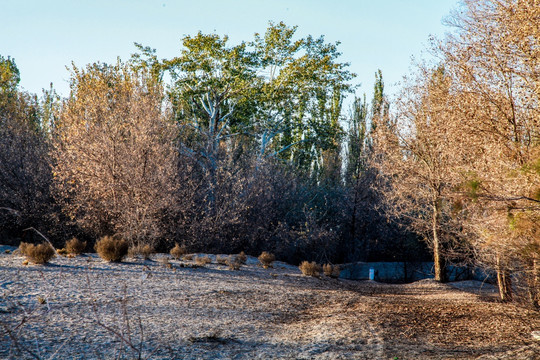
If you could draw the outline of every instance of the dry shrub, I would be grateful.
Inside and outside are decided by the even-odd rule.
[[[172,268],[172,264],[169,262],[169,258],[168,257],[164,257],[159,260],[162,265],[163,266],[167,268]]]
[[[150,256],[155,253],[155,249],[151,245],[147,244],[143,245],[138,245],[130,247],[128,251],[128,256],[131,257],[135,257],[139,255],[143,257],[145,260],[150,259]]]
[[[24,255],[30,261],[35,264],[44,264],[46,263],[55,256],[55,251],[50,244],[46,243],[42,243],[37,245],[21,242],[19,249],[20,253]]]
[[[114,238],[110,236],[103,236],[95,245],[95,249],[99,256],[103,259],[107,261],[116,262],[120,262],[127,255],[128,251],[128,244],[126,240]]]
[[[219,255],[217,256],[216,257],[216,263],[223,265],[227,265],[228,261],[228,257]]]
[[[327,264],[323,265],[323,271],[326,276],[334,278],[338,278],[340,273],[340,269],[339,265],[336,265]]]
[[[173,258],[177,260],[187,253],[187,248],[186,250],[185,246],[181,246],[177,243],[175,243],[175,245],[170,251],[171,256],[173,256]]]
[[[201,257],[196,257],[195,260],[196,265],[201,266],[203,266],[211,263],[212,262],[210,258],[208,256],[205,256]]]
[[[186,261],[189,261],[193,260],[194,255],[192,254],[187,254],[183,256],[182,259]]]
[[[62,249],[57,249],[57,254],[62,256],[66,257],[69,253],[66,248],[60,248]]]
[[[299,268],[301,271],[303,275],[307,276],[320,277],[321,270],[321,266],[315,262],[314,261],[312,262],[304,261],[300,264]]]
[[[265,269],[273,266],[272,265],[272,264],[275,260],[275,255],[271,253],[265,251],[264,250],[258,258],[262,265]]]
[[[236,260],[240,262],[242,264],[246,264],[247,260],[247,255],[242,251],[236,256]]]
[[[226,263],[229,267],[230,270],[239,270],[242,264],[243,264],[239,255],[235,256],[233,256],[231,255],[226,261]]]
[[[65,249],[69,254],[78,255],[82,254],[85,250],[87,245],[87,241],[81,241],[74,237],[66,242],[65,247]]]

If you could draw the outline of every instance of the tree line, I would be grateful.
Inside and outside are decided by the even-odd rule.
[[[391,101],[385,93],[382,73],[377,71],[371,101],[354,95],[354,75],[340,59],[338,44],[327,43],[323,37],[296,37],[296,27],[271,23],[264,34],[255,34],[253,40],[230,46],[227,36],[200,34],[184,37],[178,57],[160,60],[153,49],[136,43],[137,51],[128,61],[112,64],[94,63],[83,67],[71,66],[70,95],[61,100],[51,88],[39,97],[18,90],[19,74],[13,58],[1,58],[0,137],[0,220],[4,236],[20,237],[28,227],[40,228],[58,243],[74,235],[93,241],[103,235],[121,236],[133,245],[149,244],[164,247],[178,241],[194,251],[255,253],[268,249],[281,259],[295,263],[305,260],[336,262],[381,260],[408,261],[433,259],[435,278],[445,282],[447,264],[478,266],[495,274],[502,300],[527,299],[538,307],[540,299],[540,122],[538,103],[540,92],[540,8],[534,0],[466,0],[446,21],[455,30],[443,40],[432,39],[431,50],[437,60],[420,63],[402,85],[400,94]],[[348,94],[356,96],[350,107],[344,110],[343,101]]]

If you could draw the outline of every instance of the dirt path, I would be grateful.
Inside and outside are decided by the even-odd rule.
[[[406,285],[396,285],[303,277],[295,267],[281,263],[268,270],[257,267],[254,257],[238,272],[214,263],[204,268],[191,268],[192,262],[170,261],[168,266],[160,260],[165,255],[156,255],[153,261],[131,260],[121,264],[104,263],[94,255],[75,258],[55,258],[49,266],[24,266],[22,256],[1,254],[0,262],[0,358],[53,358],[62,359],[111,358],[192,359],[511,359],[540,359],[540,348],[531,337],[531,331],[540,329],[540,313],[494,301],[488,285],[479,294],[477,282],[466,292],[430,281],[423,281]]]

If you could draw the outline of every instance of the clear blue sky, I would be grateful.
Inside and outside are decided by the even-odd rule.
[[[298,35],[303,36],[310,34],[317,37],[323,34],[328,42],[341,41],[342,61],[351,63],[350,70],[358,74],[355,83],[362,83],[359,93],[366,92],[369,98],[372,92],[375,71],[380,68],[389,92],[396,90],[394,84],[410,71],[411,56],[420,57],[430,34],[441,37],[449,30],[441,22],[458,4],[458,0],[339,0],[333,1],[311,0],[199,0],[0,0],[2,19],[0,23],[0,55],[14,57],[21,73],[21,85],[24,89],[38,94],[52,82],[59,93],[67,97],[69,72],[65,68],[73,61],[78,67],[94,61],[115,62],[117,55],[126,60],[134,50],[133,42],[138,42],[157,49],[158,58],[169,58],[178,54],[183,35],[194,34],[200,30],[205,33],[227,34],[233,43],[252,40],[254,32],[264,33],[269,20],[276,22],[283,21],[288,25],[298,25]]]

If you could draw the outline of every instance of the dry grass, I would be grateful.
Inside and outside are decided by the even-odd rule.
[[[146,245],[138,245],[130,247],[128,251],[128,256],[131,257],[141,256],[146,260],[150,259],[151,255],[155,253],[155,251],[154,247],[148,244],[144,244]]]
[[[117,239],[110,236],[103,236],[95,245],[95,249],[99,256],[103,259],[107,261],[114,262],[120,262],[128,253],[128,244],[125,240],[121,239]]]
[[[211,263],[212,262],[210,258],[207,256],[204,256],[200,257],[196,257],[195,260],[196,265],[201,266],[203,266]]]
[[[239,255],[234,256],[232,255],[228,257],[228,258],[226,261],[226,265],[228,265],[230,270],[238,270],[240,269],[242,264],[243,264]]]
[[[264,251],[263,251],[259,257],[257,258],[265,269],[272,267],[272,264],[275,260],[275,255],[271,253]]]
[[[175,243],[175,245],[170,251],[171,256],[175,259],[177,260],[181,258],[182,256],[187,254],[187,248],[186,250],[185,246],[181,246],[177,243]]]
[[[324,265],[323,266],[323,272],[326,276],[334,278],[339,278],[340,272],[341,269],[340,269],[339,265],[336,265],[326,264]]]
[[[301,271],[303,275],[308,276],[316,277],[320,277],[321,271],[322,270],[320,265],[313,261],[313,262],[304,261],[300,264],[299,268]]]
[[[216,257],[216,263],[222,265],[227,265],[229,258],[230,257],[224,256],[219,255],[217,256]]]
[[[55,251],[50,244],[46,243],[42,243],[37,245],[21,242],[19,248],[20,253],[24,255],[27,260],[35,264],[44,264],[49,262],[55,255]]]
[[[193,260],[194,256],[193,254],[184,254],[186,255],[182,256],[182,259],[186,261],[190,261]]]
[[[246,264],[247,260],[247,256],[244,251],[241,251],[236,257],[237,260],[242,264]]]
[[[82,254],[85,250],[87,245],[87,241],[81,241],[74,237],[66,242],[65,245],[65,249],[69,254],[78,255]]]

